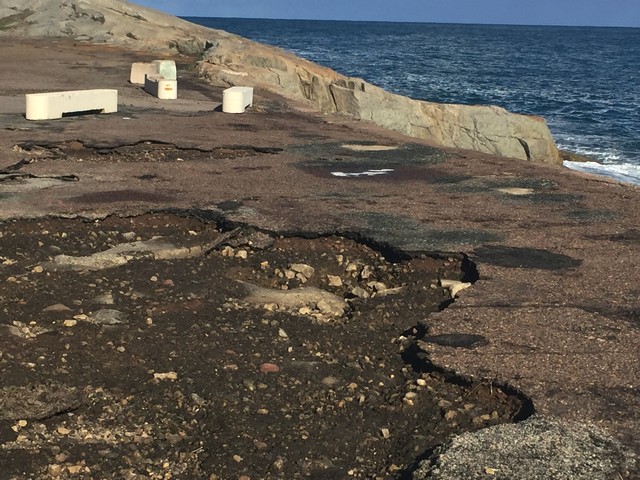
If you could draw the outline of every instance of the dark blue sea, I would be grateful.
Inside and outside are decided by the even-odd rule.
[[[435,102],[498,105],[514,112],[539,115],[545,118],[560,148],[591,157],[599,163],[576,164],[568,162],[569,167],[606,175],[640,185],[640,28],[622,28],[478,25],[242,19],[188,17],[189,21],[235,33],[259,42],[277,46],[344,74],[361,78],[395,93]]]

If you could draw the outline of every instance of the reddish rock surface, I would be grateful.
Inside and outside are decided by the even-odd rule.
[[[610,432],[630,448],[638,452],[640,308],[639,264],[640,242],[640,188],[551,166],[537,165],[465,151],[442,149],[375,127],[332,116],[297,111],[273,95],[257,91],[254,107],[243,115],[225,115],[217,109],[222,91],[194,80],[186,66],[189,58],[180,59],[179,100],[169,103],[148,97],[139,87],[127,83],[129,63],[152,58],[122,50],[56,41],[31,42],[3,40],[0,56],[4,74],[0,77],[0,141],[4,179],[0,184],[1,220],[58,216],[96,219],[115,214],[124,216],[164,210],[205,213],[234,225],[247,225],[278,234],[347,234],[409,254],[465,254],[477,267],[473,287],[462,290],[448,308],[424,320],[430,329],[420,345],[434,364],[480,381],[506,383],[530,396],[537,411],[552,417],[595,423]],[[44,122],[28,122],[24,117],[24,94],[45,90],[118,87],[121,105],[118,114],[82,116]],[[465,349],[429,340],[429,336],[468,334],[484,338]],[[363,172],[386,169],[387,173],[367,177]],[[394,150],[373,150],[370,145],[395,146]],[[331,173],[362,174],[337,177]]]

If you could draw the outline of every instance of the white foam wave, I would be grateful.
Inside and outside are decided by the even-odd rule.
[[[640,165],[627,163],[617,164],[603,164],[595,162],[577,162],[565,161],[564,166],[573,170],[605,176],[620,181],[640,185]]]

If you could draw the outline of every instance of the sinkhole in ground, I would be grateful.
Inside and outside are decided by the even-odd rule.
[[[128,218],[110,217],[103,220],[53,219],[0,222],[0,352],[0,372],[5,384],[0,390],[0,463],[10,467],[7,474],[49,479],[51,464],[63,470],[113,478],[132,473],[158,478],[168,471],[176,478],[346,478],[406,478],[418,459],[453,435],[511,421],[531,413],[530,401],[515,392],[495,385],[468,382],[429,363],[428,353],[417,345],[428,336],[429,315],[451,300],[450,291],[441,286],[442,280],[474,280],[475,271],[464,256],[422,256],[411,258],[370,243],[336,235],[283,237],[198,216],[157,213]],[[322,304],[317,292],[326,292],[342,302],[342,312]],[[298,303],[286,297],[303,291],[311,294]]]

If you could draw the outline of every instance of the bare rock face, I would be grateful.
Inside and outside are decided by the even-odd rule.
[[[70,37],[91,42],[125,46],[132,49],[205,56],[199,67],[200,74],[213,83],[224,86],[243,85],[267,89],[327,113],[338,113],[366,121],[444,146],[468,149],[496,155],[544,163],[561,164],[562,160],[547,126],[543,118],[513,114],[499,107],[441,104],[414,100],[387,92],[360,79],[343,76],[330,69],[309,62],[277,48],[262,45],[222,31],[202,27],[154,10],[138,6],[123,0],[0,0],[0,35],[43,37]]]
[[[200,68],[201,75],[216,83],[227,85],[246,85],[274,90],[291,99],[310,103],[324,112],[344,114],[444,146],[473,150],[496,155],[544,163],[562,164],[559,153],[544,118],[514,114],[498,107],[440,104],[415,100],[388,92],[361,79],[347,77],[281,50],[238,38],[219,39],[206,53]]]
[[[205,28],[155,10],[136,5],[123,0],[0,0],[0,35],[39,37],[69,37],[94,43],[105,43],[126,46],[133,49],[200,55],[210,44],[212,38],[231,36],[225,32]]]

